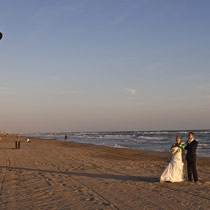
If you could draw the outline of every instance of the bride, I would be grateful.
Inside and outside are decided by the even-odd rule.
[[[171,150],[172,156],[172,158],[170,162],[162,174],[160,178],[160,182],[168,181],[171,182],[180,182],[184,181],[184,175],[183,170],[184,164],[182,160],[182,151],[183,149],[181,145],[180,146],[181,141],[181,137],[179,135],[176,139],[176,141],[177,143],[173,145]]]

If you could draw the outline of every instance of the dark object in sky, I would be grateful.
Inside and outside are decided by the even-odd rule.
[[[2,39],[3,35],[0,31],[0,41]]]

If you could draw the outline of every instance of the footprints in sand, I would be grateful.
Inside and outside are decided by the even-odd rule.
[[[100,208],[96,208],[94,209],[102,210],[107,209],[108,206],[110,210],[110,206],[112,210],[113,205],[105,201],[100,197],[99,196],[88,189],[84,187],[81,187],[75,186],[73,190],[72,191],[76,196],[80,198],[80,202],[84,203],[88,202],[87,203],[87,205],[90,205],[90,204],[88,204],[90,202],[92,206],[93,205],[100,206],[102,207]]]
[[[85,199],[88,201],[94,201],[96,199],[94,197],[90,197],[90,198]]]

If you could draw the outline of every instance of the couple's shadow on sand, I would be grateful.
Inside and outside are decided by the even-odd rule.
[[[0,166],[0,169],[6,169],[10,171],[25,171],[43,173],[47,173],[55,175],[64,175],[80,177],[98,178],[101,179],[112,179],[124,181],[133,181],[150,182],[159,182],[159,177],[155,177],[149,176],[150,177],[140,176],[132,176],[124,174],[125,175],[119,174],[115,174],[117,175],[111,174],[104,174],[86,173],[75,172],[63,171],[49,170],[35,169],[18,167],[2,166]]]

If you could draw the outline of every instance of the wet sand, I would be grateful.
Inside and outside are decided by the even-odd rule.
[[[210,205],[210,158],[198,158],[198,172],[200,180],[200,184],[190,183],[186,181],[182,183],[160,183],[159,180],[160,175],[170,160],[170,154],[161,152],[145,151],[130,149],[123,149],[61,141],[51,140],[31,139],[31,143],[26,143],[26,138],[21,138],[21,149],[15,149],[15,137],[11,136],[6,137],[2,136],[0,142],[0,209],[59,209],[84,210],[82,209],[95,210],[111,210],[168,209],[209,209]],[[185,178],[186,176],[186,166],[185,168]]]

